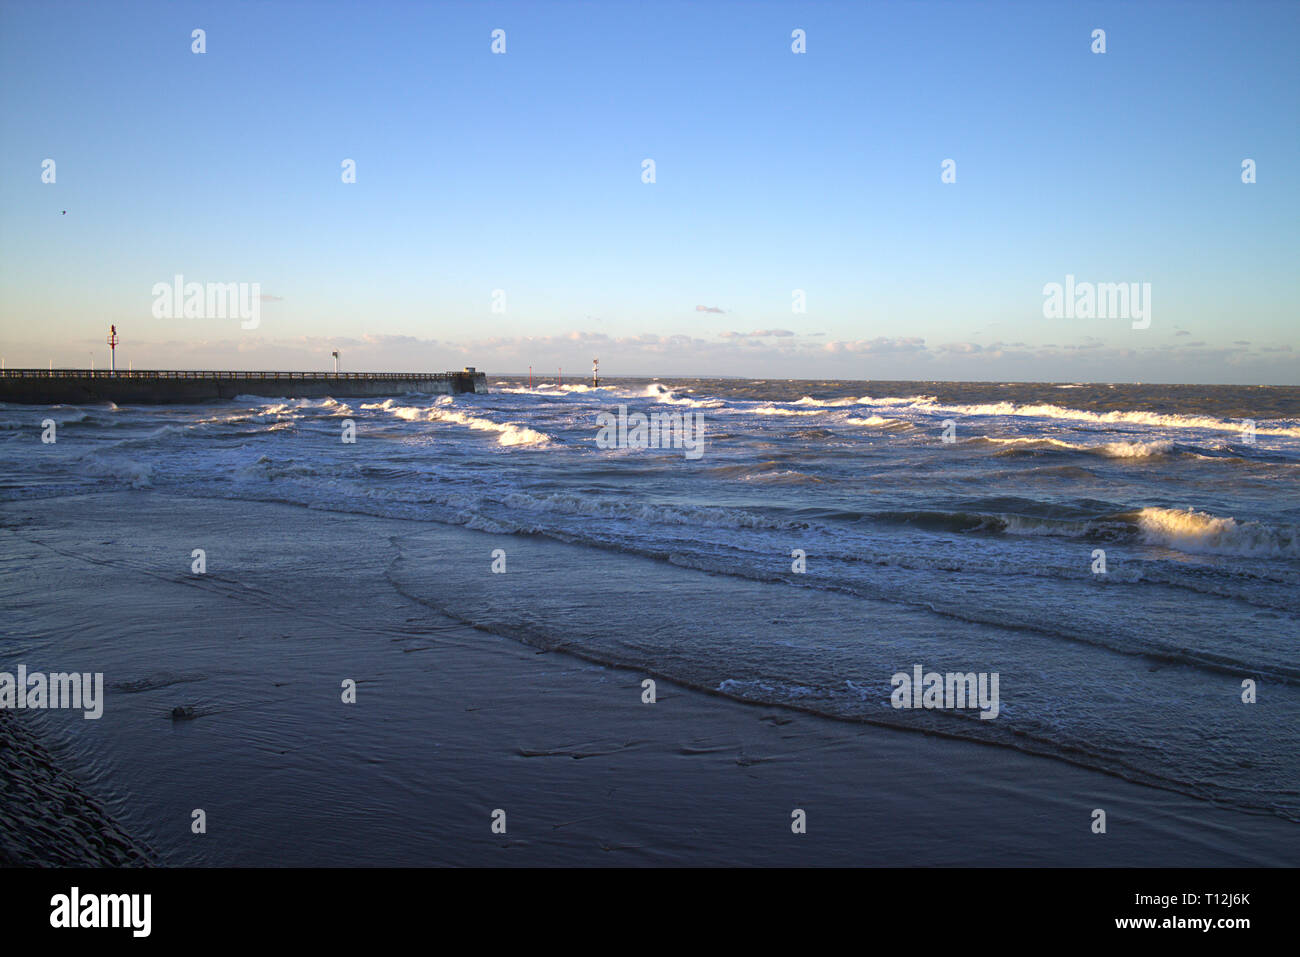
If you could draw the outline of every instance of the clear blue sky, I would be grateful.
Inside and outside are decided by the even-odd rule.
[[[136,367],[322,367],[337,347],[351,369],[475,365],[495,371],[588,367],[595,353],[608,373],[842,377],[1299,382],[1300,3],[521,3],[1,3],[0,8],[0,348],[9,366],[104,364],[107,325],[115,321]],[[1152,327],[1135,331],[1127,320],[1044,319],[1042,286],[1065,279],[1152,283]],[[258,330],[220,319],[155,319],[151,288],[178,273],[195,282],[259,282],[264,296]],[[807,54],[791,53],[792,29],[807,31]],[[1241,183],[1242,159],[1256,160],[1258,183]],[[957,183],[940,183],[941,162],[956,160]],[[493,29],[506,30],[506,55],[490,52]],[[192,29],[205,29],[207,53],[191,53]],[[41,183],[43,159],[57,161],[57,183]],[[357,161],[357,183],[341,183],[343,159]],[[807,313],[791,312],[794,288],[807,290]],[[1094,28],[1106,30],[1106,54],[1090,52]],[[657,183],[641,182],[642,159],[656,161]],[[506,314],[491,312],[493,289],[506,290]]]

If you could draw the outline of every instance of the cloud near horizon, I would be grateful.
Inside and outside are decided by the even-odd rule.
[[[807,378],[1089,381],[1151,381],[1150,362],[1178,369],[1177,381],[1187,381],[1188,362],[1203,382],[1285,383],[1293,379],[1291,347],[1285,344],[1207,348],[1203,341],[1154,344],[1140,347],[1116,346],[1092,337],[1078,343],[1034,346],[1023,342],[948,342],[931,345],[922,337],[879,337],[855,340],[831,340],[779,330],[726,334],[710,339],[686,334],[614,336],[577,329],[563,334],[539,336],[495,336],[458,342],[405,335],[366,334],[359,337],[306,336],[275,338],[252,332],[223,339],[134,341],[118,350],[119,368],[324,370],[332,367],[331,351],[339,350],[344,371],[440,371],[472,365],[494,374],[526,373],[530,366],[540,375],[564,369],[581,376],[598,356],[604,376],[712,376]],[[88,350],[100,357],[104,344],[89,339],[68,341],[53,358],[56,366],[85,367]],[[8,366],[45,368],[47,347],[11,343],[6,347]]]
[[[719,334],[720,337],[726,339],[749,338],[755,339],[766,338],[781,338],[792,337],[797,334],[793,331],[781,329],[772,329],[768,330],[758,330],[746,333],[737,331],[727,331]]]

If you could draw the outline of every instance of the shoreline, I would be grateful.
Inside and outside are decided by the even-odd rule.
[[[421,864],[464,865],[1019,865],[1152,866],[1272,865],[1294,863],[1300,829],[1281,818],[1238,811],[1059,761],[986,745],[747,702],[658,679],[658,701],[643,705],[640,673],[531,646],[447,617],[401,592],[391,579],[394,564],[420,555],[435,583],[440,562],[476,561],[511,536],[270,503],[186,498],[146,490],[7,502],[0,511],[12,571],[4,595],[24,616],[0,660],[104,671],[108,689],[103,721],[50,715],[57,753],[128,831],[150,840],[162,864],[219,866]],[[208,549],[208,574],[189,575],[189,549],[200,542]],[[358,704],[341,705],[337,688],[345,676],[357,680]],[[209,834],[188,834],[189,811],[207,808]],[[1109,834],[1090,834],[1090,810],[1108,809]],[[507,810],[507,835],[491,834],[490,814]],[[807,834],[791,833],[792,810],[807,811]],[[194,720],[172,720],[177,706],[194,707]],[[63,600],[49,594],[51,577],[59,578]]]

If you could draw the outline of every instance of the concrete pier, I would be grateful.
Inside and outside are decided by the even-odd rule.
[[[433,373],[363,373],[184,371],[141,370],[133,371],[12,369],[0,372],[0,402],[31,404],[89,404],[109,401],[120,404],[187,404],[252,395],[274,398],[353,398],[401,395],[406,393],[451,394],[487,391],[486,374],[471,367],[459,372]]]

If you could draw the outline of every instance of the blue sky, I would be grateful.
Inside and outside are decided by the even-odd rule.
[[[1296,383],[1299,320],[1295,280],[1300,224],[1300,3],[871,3],[272,3],[0,3],[0,351],[8,365],[103,365],[107,325],[118,324],[121,362],[141,367],[323,368],[338,347],[348,368],[586,369],[597,353],[607,374]],[[1042,287],[1069,274],[1082,281],[1151,283],[1151,327],[1134,330],[1126,319],[1045,319]],[[187,281],[261,283],[259,328],[220,318],[155,318],[152,288],[180,273]],[[1240,182],[1244,158],[1257,162],[1257,183]],[[491,53],[492,30],[506,30],[506,54]],[[806,30],[807,53],[791,52],[793,29]],[[193,29],[206,30],[206,53],[191,53]],[[342,183],[342,160],[356,160],[356,183]],[[1106,53],[1090,52],[1095,28],[1106,30]],[[956,161],[956,183],[940,182],[943,160]],[[41,182],[44,159],[56,160],[56,183]],[[807,312],[792,312],[792,290],[805,290]],[[643,159],[655,160],[656,183],[642,183]],[[505,314],[491,310],[496,289],[505,290]]]

